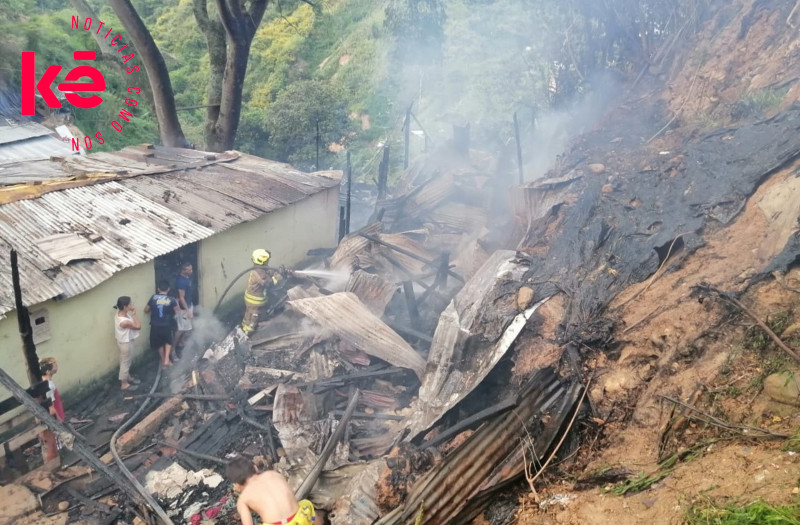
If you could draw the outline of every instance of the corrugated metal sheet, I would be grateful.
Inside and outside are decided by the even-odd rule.
[[[327,176],[300,173],[289,166],[234,152],[216,153],[142,145],[111,153],[100,153],[57,160],[12,162],[0,165],[0,182],[5,177],[21,180],[48,180],[40,185],[23,184],[2,189],[4,203],[0,207],[0,250],[0,262],[12,247],[19,252],[21,277],[26,305],[34,305],[54,297],[71,297],[96,286],[120,270],[140,264],[240,223],[248,221],[324,190],[337,187],[340,182]],[[37,244],[41,239],[58,234],[76,234],[92,239],[104,256],[94,261],[83,260],[64,265],[50,257]],[[9,265],[5,263],[0,273],[0,315],[14,309]]]
[[[361,350],[368,354],[379,358],[393,365],[411,369],[421,378],[425,368],[425,360],[401,337],[371,312],[358,298],[354,293],[341,292],[326,296],[288,301],[290,306]]]
[[[0,144],[23,141],[33,138],[50,135],[52,132],[47,128],[35,122],[27,122],[7,121],[4,123],[0,122]]]
[[[482,426],[465,442],[416,482],[403,503],[377,521],[375,525],[458,525],[470,522],[489,502],[492,496],[509,481],[520,476],[526,466],[524,461],[509,462],[509,458],[517,458],[521,439],[526,438],[531,442],[536,459],[530,461],[534,465],[540,464],[561,432],[564,421],[573,411],[583,389],[579,383],[562,381],[553,369],[541,369],[530,380],[523,391],[516,409],[496,417]],[[418,519],[420,507],[422,518]]]
[[[214,231],[199,225],[115,182],[51,193],[36,199],[20,201],[0,206],[0,236],[9,248],[15,248],[20,254],[23,293],[26,304],[33,305],[54,297],[71,297],[94,287],[121,270],[150,260],[187,244],[213,235]],[[55,234],[72,232],[81,235],[98,235],[103,238],[93,244],[104,253],[101,259],[62,265],[48,256],[36,243],[42,239]],[[0,313],[6,313],[14,307],[9,264],[4,266],[0,278],[8,284],[0,290]]]
[[[412,405],[413,409],[409,421],[410,432],[407,439],[412,439],[428,429],[446,413],[477,387],[500,360],[510,347],[536,309],[543,301],[534,305],[522,312],[518,312],[516,301],[501,301],[495,292],[502,288],[504,282],[519,280],[527,269],[527,265],[515,263],[515,251],[497,250],[456,295],[441,315],[431,345],[428,358],[428,371],[421,385],[418,398]],[[493,317],[485,316],[488,311],[492,312]]]
[[[53,175],[46,177],[38,177],[30,173],[26,174],[6,175],[2,167],[3,163],[27,160],[39,160],[48,159],[52,156],[63,157],[73,155],[70,144],[48,135],[44,135],[16,141],[0,143],[0,184],[14,184],[52,179]]]

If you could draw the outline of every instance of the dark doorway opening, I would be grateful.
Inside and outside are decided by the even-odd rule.
[[[155,279],[156,283],[161,279],[167,280],[171,286],[170,295],[177,296],[175,285],[175,280],[180,271],[180,267],[185,262],[190,262],[193,266],[192,282],[193,288],[192,304],[198,305],[199,300],[198,275],[199,270],[197,265],[198,257],[198,243],[192,243],[164,255],[157,257],[154,262],[155,268]]]

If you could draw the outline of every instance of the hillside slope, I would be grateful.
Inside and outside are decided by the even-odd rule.
[[[526,492],[520,500],[513,524],[596,524],[767,523],[770,513],[785,515],[779,523],[796,523],[800,516],[800,459],[797,442],[800,406],[791,384],[800,367],[735,306],[712,295],[704,298],[694,287],[703,283],[734,294],[792,347],[797,348],[800,316],[799,273],[794,267],[800,215],[800,160],[795,154],[759,180],[753,192],[741,187],[743,201],[721,204],[701,230],[680,232],[658,250],[653,275],[617,294],[604,315],[613,325],[606,340],[580,344],[595,415],[588,442],[536,483],[538,493]],[[674,64],[661,70],[654,66],[620,106],[610,111],[598,128],[577,140],[562,162],[603,163],[607,199],[647,190],[661,192],[655,181],[679,180],[683,171],[699,169],[696,156],[682,154],[705,141],[737,141],[737,129],[766,118],[795,119],[800,90],[800,35],[794,1],[768,3],[756,0],[732,3],[718,11],[699,35],[676,45]],[[532,344],[517,361],[518,373],[542,364],[542,356],[553,356],[553,347],[541,342]],[[720,179],[735,176],[721,164],[703,167]],[[634,190],[623,182],[632,173],[644,182]],[[615,269],[611,258],[608,265],[587,278],[594,280]],[[632,480],[626,485],[613,477],[619,468]],[[789,136],[773,135],[773,143],[780,146]],[[698,411],[686,409],[670,399],[694,406]],[[645,205],[633,198],[630,209]],[[652,224],[652,231],[672,225]],[[549,176],[566,175],[556,168]],[[665,211],[673,203],[658,202]],[[558,231],[548,241],[558,243]]]

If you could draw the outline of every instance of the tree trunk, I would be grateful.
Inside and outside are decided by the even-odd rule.
[[[238,0],[215,0],[221,23],[225,31],[227,50],[226,62],[223,77],[219,113],[212,135],[215,141],[206,145],[212,151],[225,151],[233,148],[241,114],[241,100],[251,43],[260,24],[269,0],[252,0],[245,11]]]
[[[99,33],[92,27],[90,31],[92,37],[98,45],[101,55],[101,56],[111,58],[119,65],[118,53],[108,45],[109,40],[104,39],[105,30]],[[70,0],[70,3],[77,12],[82,21],[90,17],[93,21],[99,21],[94,12],[85,0]]]
[[[109,0],[110,5],[125,28],[141,58],[146,70],[153,96],[161,139],[165,146],[176,147],[190,147],[185,137],[178,119],[172,86],[167,68],[164,60],[150,33],[129,0]]]
[[[246,42],[237,42],[228,46],[228,55],[224,74],[218,120],[216,124],[216,142],[212,151],[224,151],[233,149],[236,134],[241,114],[242,95],[250,47],[250,41]]]
[[[218,18],[209,17],[207,4],[208,0],[193,0],[194,15],[199,27],[206,39],[209,56],[210,73],[207,89],[206,102],[209,106],[206,111],[204,134],[204,149],[211,151],[215,151],[214,145],[218,143],[217,129],[216,125],[219,119],[220,111],[220,103],[222,96],[222,87],[227,54],[227,48],[224,28]]]

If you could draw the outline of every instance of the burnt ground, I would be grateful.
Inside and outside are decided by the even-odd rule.
[[[797,97],[798,37],[783,21],[795,2],[779,2],[769,8],[762,2],[736,2],[717,13],[703,32],[683,49],[669,71],[666,67],[619,108],[613,109],[596,131],[578,139],[551,177],[581,176],[577,185],[561,190],[561,204],[528,236],[529,253],[538,263],[532,281],[554,286],[560,300],[542,313],[543,332],[518,343],[523,346],[514,368],[520,375],[547,363],[576,364],[590,383],[590,395],[595,414],[578,453],[546,475],[535,493],[524,487],[513,523],[529,524],[684,523],[691,512],[716,506],[743,505],[762,499],[778,506],[798,502],[800,471],[795,446],[784,438],[760,439],[701,421],[706,415],[688,419],[665,396],[697,407],[707,414],[734,425],[749,425],[785,436],[796,435],[800,419],[798,407],[774,401],[775,393],[765,386],[765,377],[777,372],[797,373],[799,365],[765,337],[753,320],[725,302],[699,296],[692,287],[705,283],[735,294],[793,348],[798,346],[794,325],[800,303],[797,290],[798,224]],[[658,478],[622,498],[613,491],[621,480],[596,476],[610,468]],[[684,452],[677,464],[667,469],[658,462]],[[633,118],[632,134],[618,126]],[[591,173],[590,163],[604,164],[601,173]],[[475,523],[506,523],[484,517]]]

